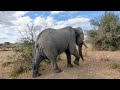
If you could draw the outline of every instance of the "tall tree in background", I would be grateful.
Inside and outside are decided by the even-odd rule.
[[[97,18],[93,19],[90,20],[91,25],[93,25],[97,28],[93,30],[90,30],[87,32],[88,38],[89,41],[94,44],[94,45],[99,47],[99,49],[106,50],[113,50],[111,51],[116,50],[119,48],[120,42],[120,19],[118,15],[113,12],[105,12],[102,16]]]

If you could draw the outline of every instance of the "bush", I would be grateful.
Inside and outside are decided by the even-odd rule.
[[[104,50],[114,51],[119,49],[120,45],[120,20],[119,15],[117,15],[112,12],[105,12],[104,15],[103,15],[100,17],[96,19],[91,19],[90,21],[92,25],[96,26],[96,29],[91,30],[87,31],[88,38],[87,38],[89,42],[93,44],[93,45],[97,47],[97,49]]]
[[[10,77],[16,78],[17,76],[32,69],[32,65],[33,55],[33,45],[30,43],[23,43],[23,44],[13,50],[16,52],[16,57],[14,62],[13,63],[13,70],[10,75]]]
[[[108,44],[102,44],[101,47],[102,51],[103,50],[115,51],[116,49],[116,48]]]
[[[13,66],[13,70],[10,75],[12,77],[16,77],[21,74],[25,72],[27,72],[32,69],[32,63],[29,59],[29,58],[25,56],[26,57],[18,57],[16,61],[14,62]]]

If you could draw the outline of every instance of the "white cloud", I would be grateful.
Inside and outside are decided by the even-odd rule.
[[[18,34],[14,32],[12,32],[13,35],[6,34],[10,32],[11,31],[6,30],[8,31],[3,32],[5,33],[0,32],[0,43],[7,42],[11,42],[12,43],[17,42],[17,38],[20,37],[16,35]]]
[[[55,22],[55,19],[53,17],[49,16],[45,17],[39,17],[41,16],[37,17],[36,17],[33,22],[34,22],[35,27],[36,26],[40,26],[42,31],[44,29],[46,28],[53,27]]]
[[[91,19],[87,18],[81,17],[70,18],[72,19],[58,21],[53,18],[54,17],[48,16],[45,18],[46,17],[42,17],[38,16],[40,17],[36,17],[34,21],[35,26],[40,26],[42,31],[43,29],[48,28],[53,28],[58,29],[66,26],[79,27],[83,28],[84,29],[85,28],[86,30],[86,27],[90,27],[89,20]]]
[[[79,17],[74,17],[76,18],[72,18],[64,21],[60,21],[56,22],[57,24],[57,25],[53,27],[55,28],[61,28],[66,26],[79,27],[83,28],[84,30],[84,26],[87,27],[89,27],[90,26],[89,21],[90,19],[89,18]]]
[[[58,14],[65,12],[66,11],[51,11],[52,16],[53,15]]]
[[[71,14],[79,12],[80,11],[68,11],[68,13],[72,13]]]
[[[62,13],[67,14],[73,14],[78,12],[80,11],[51,11],[51,13],[50,11],[51,15],[62,14],[60,13],[64,14]]]
[[[6,42],[7,41],[12,42],[12,43],[17,41],[18,38],[20,38],[20,33],[19,35],[18,30],[22,31],[25,30],[26,26],[26,24],[27,24],[33,20],[28,16],[23,16],[28,12],[22,11],[3,11],[5,12],[0,12],[0,43]]]
[[[67,23],[72,24],[84,24],[84,23],[89,21],[89,19],[87,18],[71,18],[73,19],[69,19],[68,18]]]
[[[35,26],[39,26],[43,27],[47,26],[48,29],[48,27],[55,28],[59,28],[67,26],[71,26],[76,27],[81,26],[79,27],[83,26],[81,27],[86,26],[88,26],[86,25],[91,26],[89,24],[89,20],[91,19],[87,18],[81,17],[70,18],[72,19],[58,21],[53,18],[54,17],[48,16],[45,18],[46,17],[42,17],[38,16],[40,17],[36,17],[34,21]]]
[[[25,17],[21,17],[16,20],[11,21],[15,24],[13,25],[17,25],[22,26],[23,24],[23,26],[28,24],[28,23],[32,21],[32,19],[28,16],[23,16]]]
[[[15,17],[19,17],[23,16],[27,13],[29,12],[27,11],[16,11],[14,15]]]
[[[28,12],[25,11],[0,11],[0,23],[6,25],[13,25],[12,21],[15,20],[24,15]]]
[[[55,22],[56,22],[53,17],[48,16],[46,19],[47,25],[49,27],[53,27]]]
[[[37,26],[43,24],[44,24],[45,20],[46,19],[39,16],[35,18],[34,21],[35,26]]]

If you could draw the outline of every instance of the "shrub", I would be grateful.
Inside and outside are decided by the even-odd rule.
[[[89,42],[93,44],[93,45],[97,47],[97,49],[104,50],[114,51],[119,49],[120,45],[120,20],[119,15],[114,14],[116,13],[110,12],[105,12],[102,16],[97,18],[93,19],[90,20],[92,26],[93,24],[96,28],[97,29],[89,30],[87,32],[88,38],[87,38]]]
[[[13,70],[10,75],[10,76],[14,78],[18,76],[18,75],[28,71],[32,69],[32,65],[33,55],[33,48],[31,43],[23,43],[23,44],[13,50],[16,52],[16,57],[14,62],[13,63]]]

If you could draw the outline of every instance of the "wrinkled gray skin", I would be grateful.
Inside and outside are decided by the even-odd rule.
[[[83,43],[84,37],[84,35],[82,29],[80,28],[64,27],[66,28],[58,29],[59,30],[49,28],[43,31],[39,34],[35,43],[35,60],[33,66],[33,75],[32,77],[34,78],[40,76],[39,69],[39,65],[42,60],[47,59],[51,61],[53,71],[57,73],[61,72],[61,70],[58,66],[57,64],[57,60],[56,60],[58,55],[64,52],[66,53],[67,59],[67,65],[68,67],[72,67],[73,65],[71,63],[71,55],[74,55],[76,57],[74,61],[74,64],[79,65],[79,63],[80,55],[83,60],[84,60],[82,56],[82,46],[84,42]],[[79,54],[76,49],[76,45],[77,43]]]

